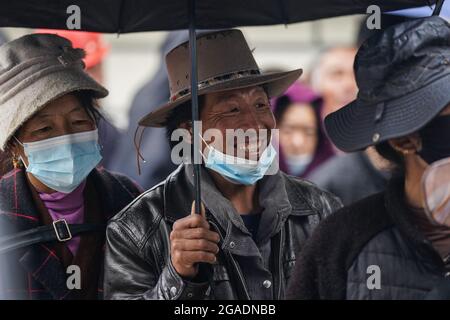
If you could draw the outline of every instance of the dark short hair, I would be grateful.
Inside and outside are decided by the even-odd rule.
[[[91,116],[97,127],[101,121],[106,121],[105,117],[103,115],[100,111],[100,108],[97,101],[94,97],[92,91],[84,90],[79,90],[81,91],[76,91],[72,93],[80,102],[83,108],[85,108],[86,112]]]
[[[192,116],[191,99],[174,108],[171,112],[168,117],[166,124],[166,137],[168,140],[171,149],[179,142],[173,141],[171,139],[172,134],[175,130],[179,128],[182,123],[191,122]],[[203,95],[198,97],[199,115],[201,115],[204,106],[205,100],[205,96]]]
[[[275,119],[276,119],[277,123],[281,122],[282,119],[285,113],[289,108],[292,103],[292,102],[288,95],[283,95],[278,98],[274,107],[274,111],[273,111]]]

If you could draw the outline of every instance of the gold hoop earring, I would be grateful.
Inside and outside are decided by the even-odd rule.
[[[416,151],[417,150],[406,149],[395,146],[396,147],[393,147],[395,151],[396,151],[404,155],[408,155],[412,153],[415,153]]]
[[[406,149],[404,149],[403,152],[404,155],[408,155],[416,152],[416,150]]]
[[[21,167],[21,164],[19,158],[18,159],[17,155],[13,155],[12,158],[12,162],[14,169],[17,169]]]

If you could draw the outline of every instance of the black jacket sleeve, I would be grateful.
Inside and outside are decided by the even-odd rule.
[[[163,205],[162,200],[162,185],[143,194],[126,207],[109,222],[106,233],[106,245],[104,279],[104,299],[157,299],[161,300],[190,299],[204,299],[209,293],[209,282],[191,282],[181,278],[177,273],[171,263],[170,256],[169,226],[165,222],[161,214]],[[137,215],[145,211],[145,219],[138,219]]]

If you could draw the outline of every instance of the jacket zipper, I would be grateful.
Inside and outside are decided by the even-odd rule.
[[[278,258],[279,263],[278,266],[279,267],[278,274],[279,283],[278,288],[278,299],[281,300],[282,298],[281,296],[282,292],[281,287],[282,289],[282,272],[283,268],[282,263],[282,253],[284,234],[284,225],[281,229],[280,234],[280,240]]]
[[[242,285],[246,300],[251,300],[246,285],[245,281],[241,272],[241,270],[234,258],[232,254],[227,250],[226,253],[227,254],[235,269],[240,281]],[[216,230],[217,230],[220,237],[220,242],[224,244],[224,239],[218,227],[213,221],[209,220],[208,222],[213,225]]]

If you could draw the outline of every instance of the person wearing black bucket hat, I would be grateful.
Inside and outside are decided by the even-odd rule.
[[[371,196],[340,210],[321,224],[303,251],[289,288],[288,297],[292,299],[449,299],[450,255],[450,227],[437,220],[426,204],[431,202],[423,187],[426,172],[450,157],[450,24],[436,16],[397,24],[370,38],[362,45],[357,55],[354,67],[359,90],[357,99],[324,119],[328,134],[337,147],[346,152],[356,151],[374,145],[379,154],[393,163],[395,169],[385,191]],[[450,166],[443,166],[447,171]]]
[[[277,163],[275,158],[267,158],[267,154],[275,155],[270,144],[261,144],[271,133],[275,125],[274,117],[269,105],[269,98],[283,93],[301,74],[301,70],[262,74],[243,35],[239,30],[223,30],[199,35],[197,39],[201,129],[204,142],[202,150],[205,161],[201,167],[201,200],[205,210],[202,215],[193,213],[194,185],[193,166],[191,162],[183,163],[164,181],[151,189],[116,216],[108,225],[105,271],[105,297],[109,299],[164,299],[168,300],[187,299],[283,299],[287,282],[295,263],[296,253],[321,219],[341,207],[339,199],[307,182],[284,174],[276,167],[269,175],[266,169]],[[169,52],[166,57],[171,96],[169,101],[143,118],[139,124],[146,126],[166,126],[169,140],[177,129],[185,129],[189,146],[192,134],[188,47],[186,41]],[[250,130],[267,130],[263,134],[243,142],[234,143],[226,150],[219,142],[230,132]],[[221,132],[221,139],[207,137],[204,132]],[[252,155],[258,155],[257,161],[247,162]],[[235,157],[237,148],[245,153]]]

